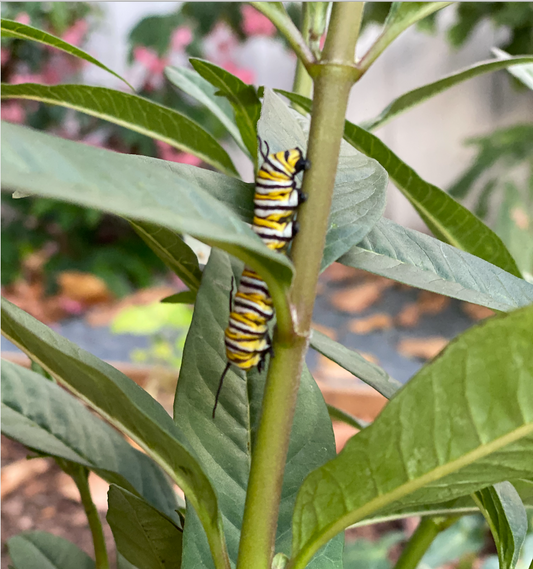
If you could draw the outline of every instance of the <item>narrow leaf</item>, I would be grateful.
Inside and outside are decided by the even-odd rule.
[[[173,489],[157,465],[144,454],[131,447],[117,431],[98,418],[70,394],[53,382],[44,380],[39,374],[4,360],[2,364],[2,433],[32,449],[82,465],[94,471],[108,482],[117,484],[142,496],[155,507],[178,520],[175,510],[177,505]]]
[[[195,99],[206,107],[226,128],[228,132],[243,151],[248,154],[248,150],[244,144],[239,130],[236,125],[234,113],[231,106],[225,98],[216,95],[217,89],[195,71],[182,67],[166,67],[165,74],[169,81],[176,87]]]
[[[16,569],[74,569],[95,569],[95,563],[88,555],[71,542],[61,537],[43,531],[29,531],[18,534],[7,541],[8,552]]]
[[[181,559],[182,532],[172,520],[162,514],[151,506],[144,500],[117,486],[111,485],[109,489],[108,498],[109,507],[106,518],[112,530],[118,551],[130,562],[144,569],[181,569]]]
[[[194,304],[196,299],[196,292],[190,291],[182,291],[182,292],[166,297],[161,300],[162,303],[177,304]]]
[[[375,389],[389,400],[402,385],[402,384],[390,376],[380,367],[368,361],[360,354],[347,348],[341,344],[331,339],[317,330],[313,330],[310,342],[311,347],[339,365]]]
[[[137,233],[143,240],[170,269],[193,291],[197,291],[200,285],[201,277],[202,273],[199,267],[198,258],[194,252],[183,240],[177,233],[168,229],[152,223],[130,221],[131,225]]]
[[[241,192],[244,186],[242,182],[196,168],[185,168],[159,160],[125,155],[61,139],[23,127],[5,123],[2,129],[2,189],[7,190],[21,190],[32,194],[71,202],[109,212],[132,220],[154,223],[180,233],[186,233],[210,245],[219,247],[242,259],[260,273],[267,283],[274,301],[279,322],[290,317],[286,294],[292,275],[292,265],[286,257],[268,249],[254,232],[216,198],[218,192]],[[221,179],[221,189],[212,189],[213,197],[195,182],[196,175],[203,185],[210,179],[217,185]]]
[[[236,122],[245,145],[250,155],[255,162],[257,154],[257,131],[256,126],[261,110],[261,105],[255,89],[252,85],[248,85],[238,78],[222,68],[202,59],[191,58],[190,61],[195,70],[206,80],[219,90],[217,94],[226,97],[234,109]]]
[[[2,298],[2,332],[5,337],[38,363],[60,383],[65,386],[117,428],[132,439],[181,487],[200,518],[218,569],[229,569],[217,497],[211,484],[195,457],[189,449],[186,439],[163,408],[150,395],[122,373],[59,335],[17,307]]]
[[[386,48],[402,33],[409,27],[431,14],[451,4],[451,2],[393,2],[390,10],[384,25],[383,31],[359,63],[358,66],[365,72]]]
[[[113,123],[169,144],[179,150],[193,154],[212,166],[231,176],[236,176],[237,172],[228,154],[214,138],[198,124],[178,112],[138,96],[106,88],[80,85],[64,85],[50,86],[28,83],[15,85],[1,84],[1,99],[27,99],[70,108]]]
[[[519,559],[521,550],[526,537],[528,526],[528,519],[526,511],[518,493],[510,482],[502,482],[476,492],[474,496],[476,502],[487,520],[497,547],[500,569],[514,569]]]
[[[323,270],[361,240],[379,220],[384,210],[386,199],[387,175],[385,171],[376,161],[353,149],[350,145],[342,141],[336,176],[329,223],[321,268]],[[306,153],[309,121],[302,118],[296,111],[291,111],[281,98],[269,89],[265,89],[261,118],[258,123],[258,131],[263,140],[269,142],[271,153],[290,148],[299,147]]]
[[[419,288],[500,311],[507,312],[533,302],[533,284],[518,278],[483,260],[444,243],[428,235],[402,227],[383,217],[365,238],[365,239],[338,260],[342,264],[357,268]]]
[[[533,324],[533,304],[506,315],[495,317],[469,330],[452,341],[439,356],[426,366],[392,399],[372,425],[352,437],[338,456],[308,476],[299,490],[293,521],[293,568],[302,568],[318,548],[343,529],[375,513],[385,514],[389,509],[442,502],[466,495],[492,484],[515,478],[529,478],[533,469],[533,405],[531,339]]]
[[[242,271],[242,264],[230,259],[221,251],[213,250],[205,270],[191,326],[186,341],[174,407],[175,420],[189,440],[200,461],[219,493],[230,559],[236,562],[253,445],[261,406],[266,370],[261,375],[255,370],[245,375],[233,369],[227,372],[214,421],[212,415],[215,396],[222,371],[226,365],[224,333],[229,317],[229,299],[232,276],[237,282]],[[321,394],[307,370],[302,377],[288,455],[281,501],[276,544],[276,550],[289,554],[291,539],[291,521],[296,489],[306,474],[335,455],[334,439],[326,407]],[[184,535],[183,568],[212,567],[205,538],[199,531],[198,521],[192,512],[188,511]],[[342,539],[333,541],[310,565],[316,569],[341,568]]]
[[[522,56],[514,57],[508,56],[510,59],[499,61],[490,60],[481,62],[431,83],[413,90],[402,95],[390,103],[378,116],[371,120],[364,123],[362,127],[367,130],[373,130],[379,128],[402,113],[440,93],[462,82],[486,73],[497,71],[501,69],[508,68],[509,72],[514,73],[512,69],[519,70],[523,70],[529,66],[523,65],[515,68],[510,66],[522,63],[533,63],[533,56]],[[533,83],[533,72],[531,75]]]
[[[515,261],[499,237],[480,220],[446,193],[423,179],[397,156],[378,138],[355,124],[345,121],[344,138],[357,149],[378,161],[387,171],[391,180],[412,204],[435,236],[445,242],[485,260],[516,276],[521,276]],[[309,99],[293,93],[282,92],[285,96],[310,112],[312,103]]]
[[[508,69],[506,70],[519,80],[530,89],[533,90],[533,57],[529,56],[519,58],[517,57],[513,57],[506,52],[497,48],[493,48],[491,51],[496,57],[509,65]],[[525,64],[516,65],[513,63],[520,63],[517,59],[523,59]]]
[[[56,48],[69,54],[91,63],[110,73],[128,85],[133,90],[135,89],[122,77],[94,58],[84,51],[53,35],[31,26],[7,19],[1,19],[1,33],[3,38],[9,37],[26,40],[34,41],[52,47]]]
[[[366,423],[356,418],[342,410],[338,408],[328,404],[327,406],[328,412],[330,419],[342,422],[359,430],[361,430],[367,426]]]

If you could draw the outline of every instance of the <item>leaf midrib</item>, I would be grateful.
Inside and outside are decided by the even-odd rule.
[[[485,457],[533,432],[533,422],[525,424],[485,445],[480,446],[456,459],[432,470],[414,480],[401,485],[390,492],[379,496],[371,500],[361,507],[343,516],[333,523],[325,527],[319,538],[308,545],[311,536],[295,558],[294,562],[289,565],[287,569],[303,569],[304,565],[318,549],[341,531],[372,513],[381,509],[389,504],[406,496],[433,482],[441,479],[480,459]]]

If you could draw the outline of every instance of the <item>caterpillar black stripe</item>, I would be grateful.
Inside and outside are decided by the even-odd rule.
[[[262,149],[263,143],[259,138],[259,145],[263,163],[256,176],[255,187],[253,229],[270,249],[283,253],[299,230],[295,217],[298,206],[305,201],[305,196],[296,186],[296,175],[310,167],[310,162],[304,158],[302,151],[297,148],[270,154],[268,145],[265,141],[266,152]],[[213,413],[214,418],[225,375],[232,364],[245,371],[257,366],[260,372],[263,368],[267,354],[272,354],[272,346],[268,331],[268,322],[273,318],[273,306],[267,285],[256,272],[245,266],[232,306],[230,297],[230,318],[225,333],[226,356],[228,361],[221,377],[216,395]]]

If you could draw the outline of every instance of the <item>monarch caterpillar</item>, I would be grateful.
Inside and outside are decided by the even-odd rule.
[[[255,182],[253,229],[269,248],[284,253],[298,231],[298,225],[294,218],[299,205],[305,201],[306,197],[296,186],[296,175],[310,167],[310,162],[305,159],[301,150],[296,148],[271,154],[268,144],[265,140],[266,153],[258,136],[260,153],[263,159],[263,163],[257,174]],[[273,318],[273,306],[267,285],[255,271],[245,266],[232,305],[231,294],[229,324],[225,331],[225,340],[226,354],[228,361],[220,379],[213,410],[213,419],[225,376],[232,364],[246,371],[256,367],[261,371],[264,365],[267,353],[273,355],[271,341],[268,331],[268,322]]]

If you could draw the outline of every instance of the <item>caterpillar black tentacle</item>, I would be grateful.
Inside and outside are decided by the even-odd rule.
[[[272,153],[267,142],[258,137],[259,151],[263,159],[263,163],[257,174],[255,187],[253,229],[269,248],[284,254],[289,244],[298,232],[299,226],[295,218],[297,207],[308,198],[296,187],[296,175],[310,167],[310,162],[304,158],[302,151],[298,148]],[[225,333],[226,356],[228,361],[221,377],[216,395],[213,413],[214,418],[223,381],[231,364],[247,372],[255,366],[261,372],[265,365],[267,355],[274,357],[272,343],[268,330],[268,322],[273,318],[273,304],[266,284],[257,273],[249,267],[245,267],[232,303],[230,294],[230,312],[229,323]]]

